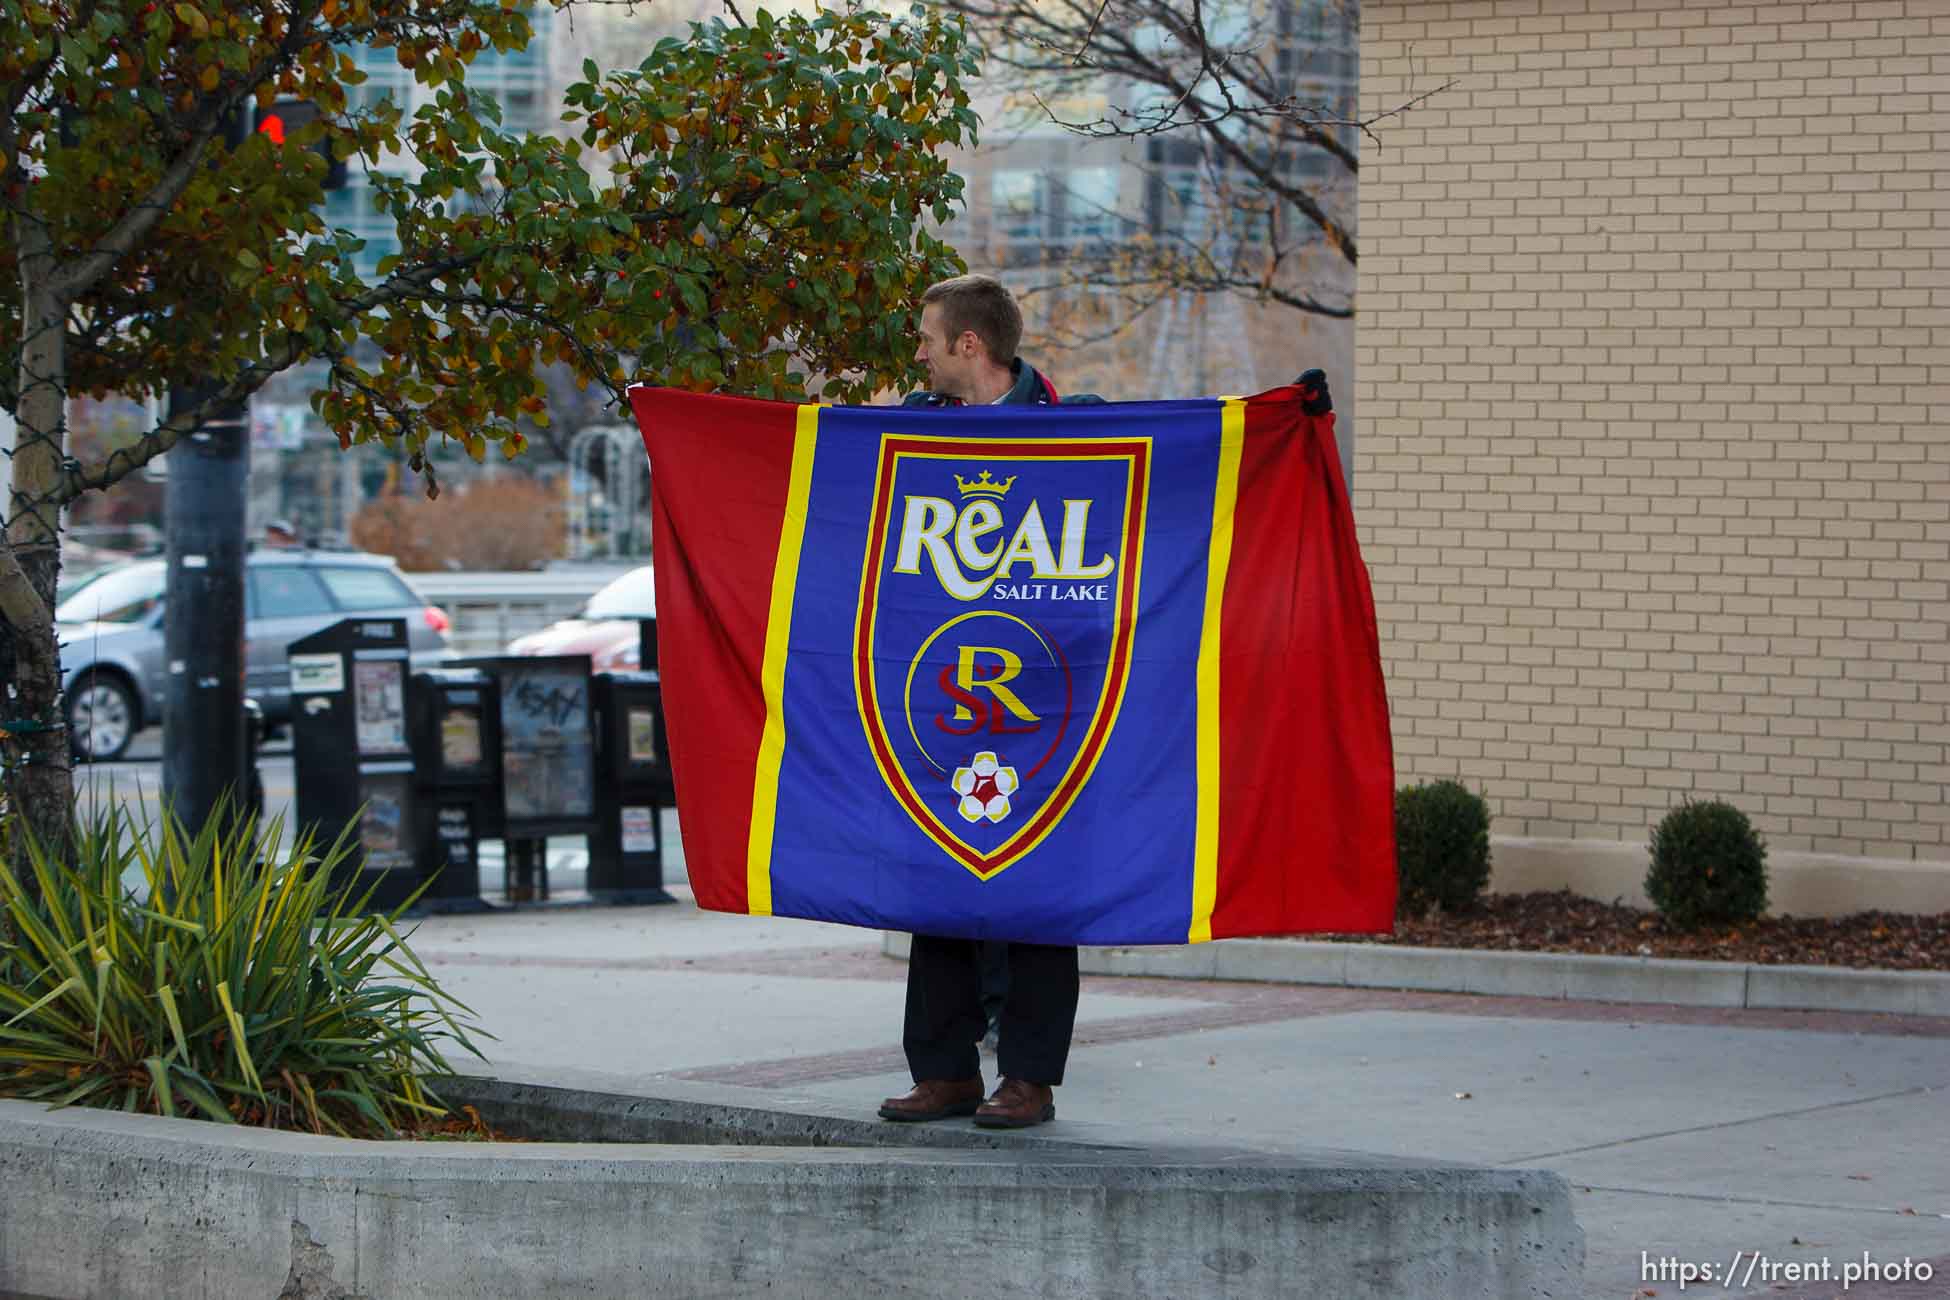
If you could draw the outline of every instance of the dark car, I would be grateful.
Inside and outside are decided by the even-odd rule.
[[[427,667],[449,658],[447,615],[416,593],[389,557],[349,551],[267,549],[250,552],[246,566],[246,695],[259,702],[267,723],[275,727],[289,719],[290,695],[287,644],[355,614],[405,619],[414,668]],[[163,611],[166,563],[157,558],[134,561],[98,572],[61,601],[55,613],[64,666],[65,714],[76,757],[109,761],[121,755],[137,731],[160,720],[165,682]]]

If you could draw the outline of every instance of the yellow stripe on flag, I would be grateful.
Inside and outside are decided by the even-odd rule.
[[[773,910],[770,871],[780,773],[786,741],[784,719],[784,682],[797,580],[806,524],[820,405],[808,404],[798,406],[788,491],[772,583],[761,675],[765,717],[755,771],[747,855],[748,913],[769,916]]]
[[[1223,398],[1221,435],[1209,551],[1205,604],[1196,673],[1197,723],[1197,790],[1193,898],[1188,942],[1209,942],[1217,892],[1220,770],[1220,673],[1222,612],[1232,547],[1240,463],[1243,445],[1245,404],[1242,398]]]

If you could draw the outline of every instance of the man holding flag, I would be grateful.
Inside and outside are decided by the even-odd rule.
[[[918,351],[933,388],[899,407],[825,406],[636,386],[630,394],[650,454],[659,636],[670,753],[694,897],[704,909],[821,920],[914,933],[903,1040],[916,1086],[880,1112],[910,1122],[971,1114],[984,1126],[1031,1126],[1051,1119],[1072,1036],[1078,991],[1077,945],[1195,944],[1232,936],[1389,930],[1394,914],[1393,771],[1377,629],[1324,387],[1318,376],[1255,396],[1069,405],[1016,353],[1021,316],[998,282],[963,276],[925,294]],[[999,1034],[1000,1086],[985,1099],[977,1045],[984,1031],[980,945],[1006,940],[1010,979]]]
[[[1073,945],[1007,944],[1007,983],[997,1031],[998,1088],[985,1100],[977,1047],[985,1032],[982,946],[974,940],[915,934],[910,951],[903,1044],[915,1085],[908,1093],[883,1101],[878,1114],[889,1120],[915,1122],[970,1115],[984,1127],[1028,1127],[1054,1118],[1053,1089],[1062,1083],[1079,996],[1078,949]],[[1051,383],[1015,353],[1023,330],[1020,310],[1008,288],[990,276],[966,275],[932,285],[923,295],[917,360],[928,368],[930,389],[907,397],[904,406],[1048,405],[1054,402],[1101,403],[1094,394],[1059,400]]]

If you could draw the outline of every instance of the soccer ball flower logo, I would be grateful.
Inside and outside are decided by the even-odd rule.
[[[1011,811],[1010,795],[1017,791],[1020,785],[1015,769],[1001,764],[995,751],[981,751],[975,755],[968,766],[957,767],[950,784],[960,798],[957,808],[961,818],[972,824],[985,820],[999,824]]]

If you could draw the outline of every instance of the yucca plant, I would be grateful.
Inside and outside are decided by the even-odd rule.
[[[57,860],[17,821],[32,885],[0,861],[0,908],[10,925],[0,966],[0,1095],[351,1136],[398,1136],[447,1114],[427,1079],[452,1073],[440,1048],[451,1043],[477,1055],[463,1022],[467,1009],[442,991],[405,944],[393,915],[366,914],[368,896],[333,882],[333,871],[353,850],[350,830],[321,854],[307,835],[282,853],[283,825],[217,814],[193,839],[167,814],[156,833],[138,827],[118,807],[76,826],[70,856]],[[123,880],[138,867],[144,885],[129,890]]]

